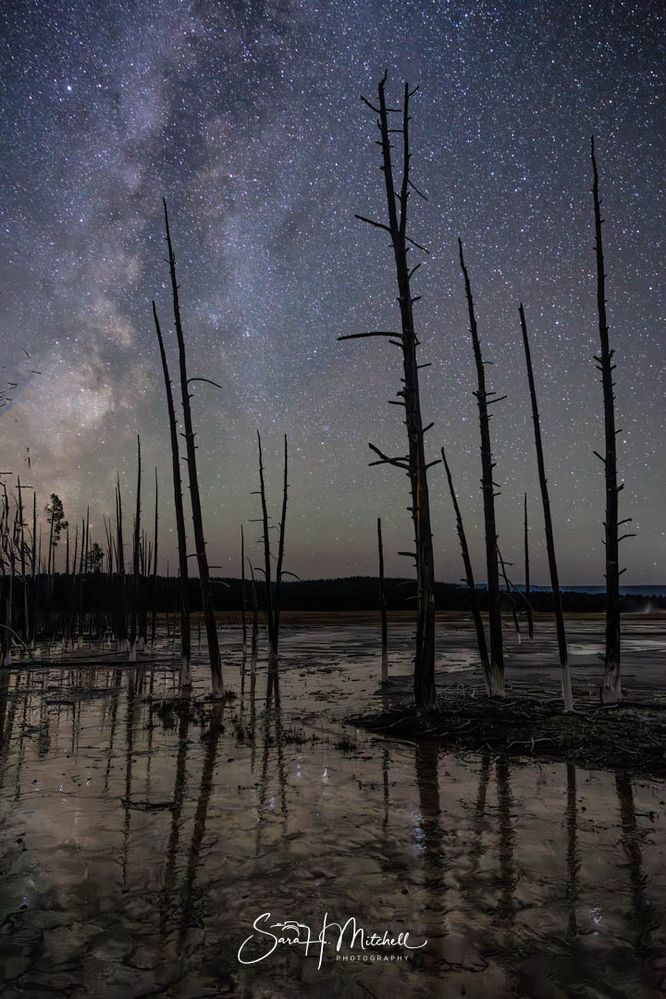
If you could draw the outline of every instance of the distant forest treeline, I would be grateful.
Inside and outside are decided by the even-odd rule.
[[[379,609],[378,580],[369,576],[350,577],[282,582],[281,606],[284,611],[371,611]],[[117,604],[118,574],[91,573],[81,578],[82,602],[86,612],[108,612]],[[149,581],[144,582],[145,600],[159,612],[176,611],[178,600],[178,580],[173,577],[157,576],[154,591]],[[212,578],[211,583],[214,606],[217,612],[240,612],[242,605],[242,586],[240,578]],[[436,609],[440,611],[470,611],[470,594],[466,586],[436,581],[434,588]],[[406,578],[386,578],[384,584],[387,610],[402,611],[414,609],[415,582]],[[603,612],[605,605],[605,594],[563,590],[562,596],[564,610],[570,612]],[[71,578],[57,574],[52,579],[52,591],[49,603],[51,612],[66,613],[70,602]],[[632,594],[621,597],[623,612],[643,611],[649,603],[653,609],[666,609],[666,597]],[[532,590],[529,601],[535,611],[553,611],[552,592]],[[199,579],[189,579],[191,610],[201,611]],[[478,599],[482,610],[487,610],[487,591],[479,588]],[[246,606],[249,612],[251,601],[250,583],[246,581]],[[259,596],[263,598],[263,587],[259,587]],[[508,594],[503,597],[509,603]]]

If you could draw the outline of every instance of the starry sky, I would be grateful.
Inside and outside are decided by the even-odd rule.
[[[41,506],[55,490],[72,520],[90,503],[94,532],[102,540],[102,515],[113,510],[113,481],[118,470],[129,509],[133,491],[135,435],[141,433],[146,479],[158,468],[162,505],[162,569],[176,564],[164,391],[150,311],[155,296],[175,366],[160,198],[169,202],[192,375],[208,376],[221,386],[195,384],[193,405],[210,560],[225,574],[238,574],[238,525],[257,515],[256,427],[263,432],[272,509],[279,514],[281,434],[289,435],[291,462],[287,568],[307,578],[376,571],[375,517],[383,517],[388,574],[411,571],[397,552],[409,545],[408,482],[396,469],[368,468],[370,440],[390,453],[404,453],[400,410],[385,403],[399,389],[399,353],[378,339],[338,344],[338,334],[396,325],[394,272],[385,235],[355,220],[354,212],[382,217],[385,210],[374,119],[359,95],[373,96],[385,66],[395,95],[405,78],[421,87],[413,103],[413,175],[429,202],[412,199],[412,235],[431,250],[414,283],[421,345],[423,409],[433,458],[444,443],[457,485],[479,578],[484,579],[479,457],[472,353],[455,239],[463,237],[492,389],[509,396],[493,419],[500,545],[516,579],[522,579],[522,494],[530,494],[533,582],[548,582],[518,310],[522,298],[531,333],[562,579],[569,584],[602,582],[603,469],[591,451],[603,449],[602,397],[592,357],[597,349],[589,135],[595,132],[603,193],[611,336],[616,348],[620,473],[626,480],[621,515],[634,517],[638,536],[625,544],[626,583],[666,583],[663,255],[663,14],[660,3],[421,0],[283,0],[214,2],[210,0],[5,0],[0,8],[0,320],[5,406],[0,409],[0,470],[37,487]],[[462,574],[446,481],[440,465],[430,473],[437,578],[456,581]],[[147,481],[143,506],[150,513],[153,486]]]

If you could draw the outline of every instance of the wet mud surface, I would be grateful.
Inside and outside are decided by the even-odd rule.
[[[271,997],[531,997],[537,999],[620,997],[655,999],[666,986],[666,788],[660,779],[500,753],[443,748],[435,741],[381,737],[344,723],[349,715],[378,712],[409,686],[409,625],[391,626],[393,694],[380,694],[376,625],[320,625],[285,629],[278,685],[269,683],[264,659],[243,664],[236,631],[221,631],[230,697],[218,709],[204,699],[209,685],[204,662],[197,664],[192,697],[182,698],[168,641],[132,667],[101,646],[59,661],[55,650],[36,650],[34,664],[23,664],[0,675],[0,925],[0,977],[7,997]],[[348,932],[337,954],[335,930],[328,932],[320,968],[319,947],[279,944],[266,956],[272,938],[253,932],[253,923],[265,912],[273,923],[295,920],[318,934],[325,917],[343,923],[352,916],[369,933],[409,934],[414,951],[398,946],[362,950]],[[626,677],[637,701],[657,690],[664,665],[664,621],[628,623]],[[534,644],[509,639],[508,669],[516,691],[558,694],[557,670],[544,663],[550,656],[548,629],[539,623]],[[479,686],[469,628],[453,624],[440,637],[441,684]],[[570,631],[575,688],[593,695],[598,679],[598,621],[580,621]]]

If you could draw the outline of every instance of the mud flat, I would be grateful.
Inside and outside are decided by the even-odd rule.
[[[666,622],[663,616],[636,616],[625,621],[624,652],[624,698],[620,707],[601,707],[595,683],[602,651],[599,616],[569,616],[567,620],[577,711],[565,715],[558,694],[558,661],[552,625],[547,619],[538,621],[535,640],[511,636],[507,661],[507,698],[503,701],[486,697],[478,677],[459,663],[465,678],[456,683],[439,671],[439,710],[419,718],[410,699],[409,682],[402,678],[391,681],[384,692],[388,705],[379,714],[355,715],[349,721],[376,733],[411,739],[436,738],[444,745],[475,750],[487,749],[513,756],[527,755],[544,760],[570,762],[587,767],[630,770],[635,773],[666,776]],[[449,621],[450,644],[462,655],[470,643],[461,619]]]

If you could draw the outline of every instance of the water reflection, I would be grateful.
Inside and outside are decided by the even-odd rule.
[[[579,891],[580,858],[578,851],[577,826],[577,797],[576,766],[569,762],[566,766],[567,779],[566,784],[566,812],[567,846],[566,856],[567,868],[568,932],[570,939],[574,940],[578,932],[577,923],[577,910]]]
[[[204,700],[206,672],[195,667],[195,689],[180,693],[177,668],[161,662],[121,668],[111,655],[109,665],[0,673],[0,798],[3,810],[0,856],[5,877],[0,963],[25,994],[42,994],[34,982],[55,982],[64,994],[94,994],[101,973],[117,983],[108,994],[132,994],[121,974],[138,976],[143,994],[352,996],[364,994],[551,997],[609,995],[609,976],[617,995],[651,999],[660,992],[666,953],[663,790],[658,782],[503,759],[486,751],[463,758],[441,750],[436,742],[385,742],[341,729],[338,720],[348,712],[376,702],[375,657],[346,656],[350,633],[297,634],[283,645],[279,673],[254,656],[232,658],[226,682],[239,696],[219,706]],[[406,929],[431,940],[426,952],[391,968],[326,963],[318,974],[301,955],[283,951],[265,965],[241,970],[234,954],[258,914],[270,910],[279,918],[310,920],[354,916],[367,927]],[[20,939],[20,962],[10,948]]]
[[[160,936],[165,937],[172,909],[175,903],[174,892],[177,871],[176,867],[180,835],[183,823],[183,812],[187,783],[187,758],[189,745],[190,711],[189,697],[185,696],[179,705],[178,745],[172,799],[171,820],[160,899]]]
[[[497,796],[499,875],[500,893],[497,915],[500,922],[512,923],[514,914],[514,890],[516,882],[516,874],[514,864],[514,834],[512,810],[513,803],[509,762],[505,757],[501,756],[496,760],[495,769]]]
[[[615,777],[615,781],[620,811],[622,835],[621,840],[626,859],[626,867],[630,878],[634,931],[634,944],[638,952],[646,956],[651,956],[653,943],[652,932],[657,924],[648,893],[648,879],[643,867],[643,850],[646,839],[645,833],[639,830],[634,800],[633,782],[627,773],[618,773]]]
[[[180,935],[182,941],[189,927],[193,925],[193,915],[195,904],[195,883],[202,845],[206,830],[206,823],[209,809],[219,741],[224,728],[222,719],[223,707],[218,703],[213,706],[209,720],[208,727],[202,738],[205,743],[205,747],[200,786],[186,868],[181,895],[181,912]]]

